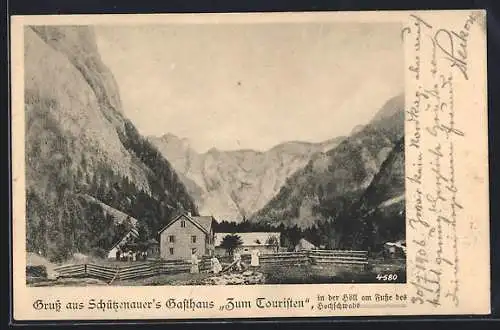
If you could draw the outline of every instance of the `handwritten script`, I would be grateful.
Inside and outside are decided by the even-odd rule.
[[[416,304],[429,304],[436,306],[451,303],[456,306],[460,305],[458,275],[460,270],[458,266],[459,256],[457,248],[457,220],[462,210],[460,184],[457,179],[456,171],[459,164],[455,151],[456,145],[466,141],[467,135],[461,124],[457,122],[455,98],[457,82],[468,80],[470,68],[468,42],[472,35],[476,18],[472,13],[455,29],[441,28],[416,15],[412,15],[408,26],[403,29],[403,37],[406,43],[411,45],[411,62],[406,66],[413,92],[407,96],[406,124],[407,184],[408,207],[407,215],[411,241],[416,250],[409,262],[413,266],[408,277],[412,292],[410,302]]]

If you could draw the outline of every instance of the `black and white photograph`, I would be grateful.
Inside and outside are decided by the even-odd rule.
[[[244,22],[234,23],[35,25],[24,26],[24,123],[26,223],[26,285],[30,287],[236,285],[406,283],[405,112],[405,57],[400,23],[391,22]]]

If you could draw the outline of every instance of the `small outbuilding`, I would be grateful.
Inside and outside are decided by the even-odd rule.
[[[243,255],[250,255],[253,250],[258,250],[262,254],[269,254],[278,252],[281,245],[281,233],[277,232],[255,232],[233,233],[215,233],[215,254],[218,256],[223,256],[227,254],[227,251],[222,244],[224,237],[236,235],[241,239],[241,244],[235,248],[234,252]]]
[[[140,236],[137,230],[138,229],[133,228],[122,237],[119,241],[115,243],[108,253],[108,259],[118,259],[122,250],[126,245],[131,243]]]
[[[315,245],[303,238],[301,238],[297,244],[294,249],[295,252],[307,250],[313,250],[318,248]]]

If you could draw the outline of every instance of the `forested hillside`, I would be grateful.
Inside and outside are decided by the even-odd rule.
[[[405,205],[404,146],[404,138],[401,138],[382,165],[380,170],[360,198],[341,214],[331,226],[332,234],[328,243],[335,248],[362,249],[380,251],[384,243],[388,241],[404,240],[406,236]]]

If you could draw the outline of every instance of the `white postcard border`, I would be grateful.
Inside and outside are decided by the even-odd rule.
[[[463,11],[377,12],[211,14],[100,15],[56,16],[13,16],[11,27],[13,216],[13,310],[15,320],[46,320],[163,319],[307,317],[410,315],[487,314],[490,310],[489,221],[486,76],[486,52],[485,11]],[[440,28],[452,32],[460,31],[471,14],[477,19],[470,25],[467,50],[468,80],[463,79],[463,73],[448,64],[453,63],[441,52],[438,66],[441,74],[454,76],[454,100],[457,125],[466,135],[455,143],[457,187],[460,183],[460,201],[463,211],[458,215],[456,224],[458,259],[453,261],[457,263],[459,271],[456,276],[451,273],[451,267],[439,269],[442,291],[438,304],[428,303],[434,296],[411,282],[419,281],[417,256],[422,247],[419,243],[426,228],[413,229],[409,226],[408,218],[416,215],[407,213],[407,236],[408,251],[407,284],[346,284],[223,286],[129,287],[27,287],[25,283],[25,219],[24,160],[23,25],[152,24],[237,24],[287,22],[301,23],[356,22],[401,22],[406,52],[406,111],[414,104],[417,89],[433,82],[428,72],[417,82],[410,67],[415,64],[416,49],[415,44],[416,23],[420,19],[433,26],[423,38],[431,38]],[[84,302],[87,307],[91,299],[143,301],[151,301],[152,308],[120,310],[108,309],[104,310],[94,309],[67,310],[67,302]],[[413,163],[418,160],[410,145],[414,127],[406,114],[406,170],[408,174],[414,170]],[[362,302],[363,307],[338,309],[334,303],[339,300],[350,304],[348,294],[357,294],[359,300],[364,296],[371,296],[373,300]],[[293,301],[304,301],[288,308],[265,308],[266,301],[285,301],[289,298]],[[61,303],[61,310],[36,310],[38,300]],[[231,297],[239,301],[249,301],[252,307],[221,309]],[[433,190],[431,169],[427,166],[423,173],[425,192]],[[415,190],[407,179],[407,212],[416,206],[411,197]],[[427,259],[436,258],[436,241],[428,240],[434,243],[425,246]],[[421,126],[432,126],[432,117],[422,111]],[[458,305],[450,294],[455,276],[460,290],[456,293]],[[421,140],[422,148],[426,149],[436,141],[428,137]],[[420,61],[420,72],[429,71],[429,63]],[[421,60],[432,51],[421,48]],[[319,310],[320,301],[329,307]],[[375,301],[375,295],[380,295],[380,301]],[[208,304],[195,304],[205,300]],[[390,302],[383,297],[392,297]]]

